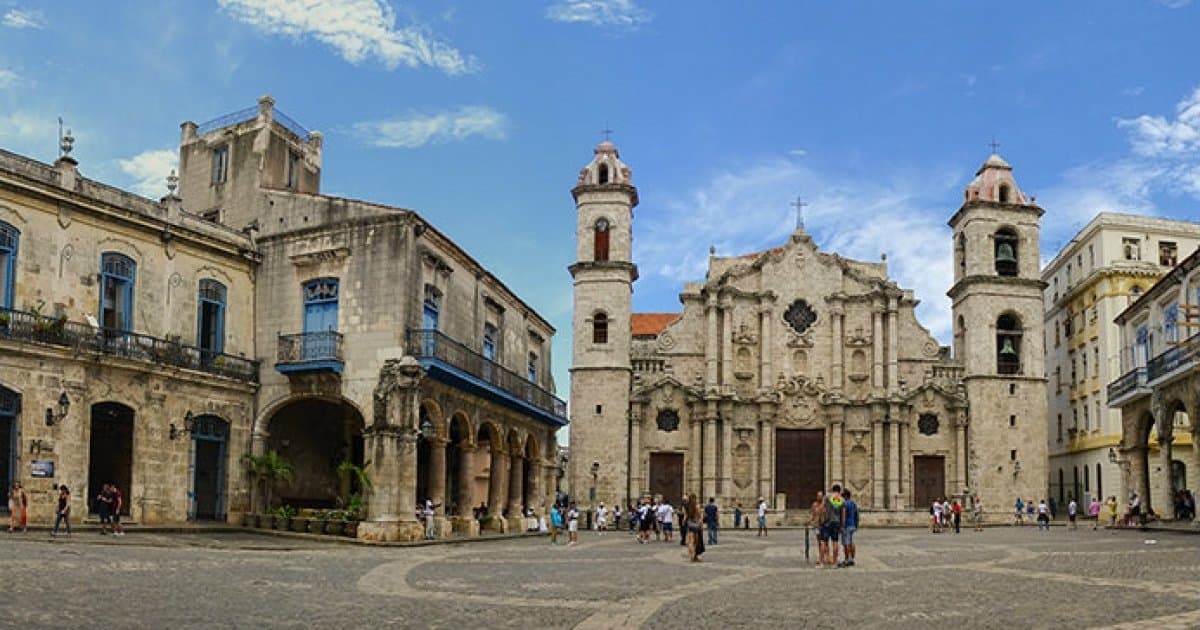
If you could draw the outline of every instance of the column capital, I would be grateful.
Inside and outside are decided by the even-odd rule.
[[[441,436],[437,436],[426,439],[431,445],[439,447],[444,447],[449,444],[449,439]]]

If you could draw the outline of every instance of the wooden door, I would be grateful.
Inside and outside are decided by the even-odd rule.
[[[678,505],[684,493],[683,475],[684,465],[684,455],[680,453],[651,453],[649,464],[649,491],[652,496],[657,495],[663,496],[673,504]]]
[[[806,430],[776,429],[776,460],[775,473],[776,493],[785,493],[787,509],[808,509],[815,498],[816,493],[825,488],[824,430]]]
[[[930,507],[935,499],[945,498],[945,469],[944,456],[915,456],[914,461],[914,507],[923,509]]]

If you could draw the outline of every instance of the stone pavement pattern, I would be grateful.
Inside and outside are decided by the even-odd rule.
[[[375,627],[668,628],[787,627],[850,627],[927,628],[932,624],[979,628],[1054,627],[1200,628],[1200,537],[1166,533],[1067,531],[1040,533],[1029,527],[935,535],[916,530],[868,530],[860,532],[857,568],[820,571],[804,560],[802,530],[776,531],[768,540],[728,531],[700,564],[687,563],[677,543],[638,545],[628,535],[582,533],[579,547],[549,546],[543,538],[409,548],[373,548],[239,534],[133,534],[117,540],[92,534],[50,541],[41,534],[0,536],[0,559],[5,595],[0,611],[0,627],[206,628],[211,627]]]

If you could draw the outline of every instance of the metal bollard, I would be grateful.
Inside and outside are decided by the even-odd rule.
[[[804,549],[805,557],[806,561],[809,561],[810,555],[810,530],[809,526],[805,526],[804,531],[805,536],[804,543]]]

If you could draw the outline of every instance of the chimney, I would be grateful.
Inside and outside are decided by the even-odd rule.
[[[74,139],[69,128],[60,141],[60,157],[55,161],[54,166],[59,176],[59,185],[63,188],[74,192],[78,186],[79,174],[77,167],[78,163],[70,154],[73,149]]]

